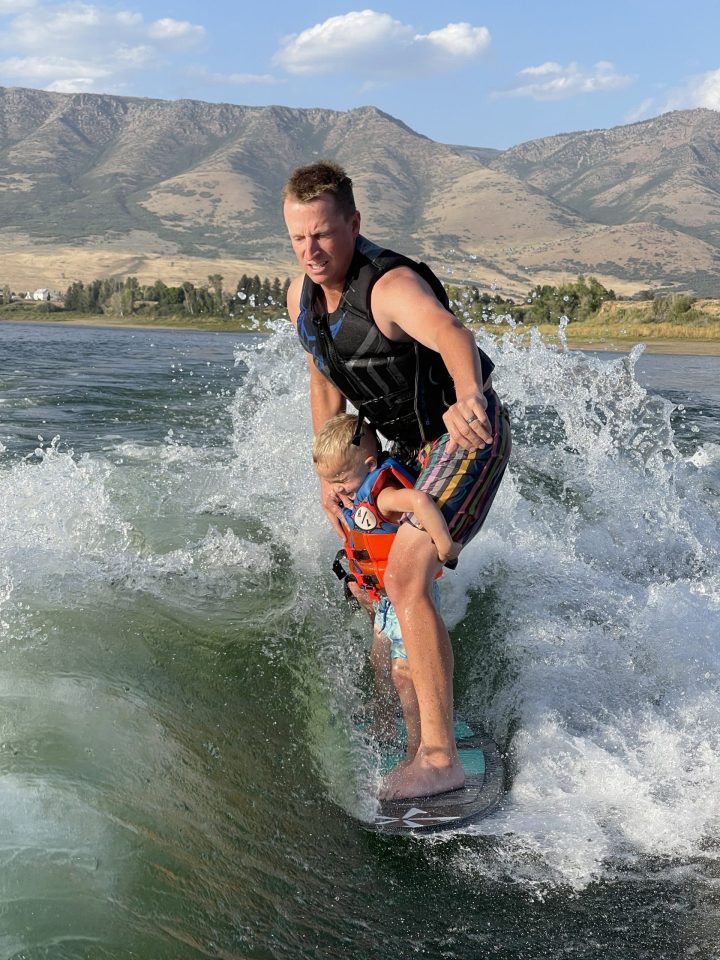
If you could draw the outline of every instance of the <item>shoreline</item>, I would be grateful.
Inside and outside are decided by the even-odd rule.
[[[236,322],[232,323],[205,321],[190,323],[139,322],[131,320],[111,318],[102,315],[59,319],[37,316],[31,317],[0,318],[0,328],[4,324],[43,324],[67,327],[88,327],[183,331],[213,332],[235,334],[267,334],[264,328]],[[637,344],[643,344],[648,353],[696,356],[720,356],[720,340],[684,338],[574,337],[566,335],[565,343],[568,349],[595,352],[629,353]],[[542,335],[544,342],[559,347],[563,345],[557,336]],[[470,329],[479,329],[475,324]]]
[[[720,340],[705,340],[653,338],[624,338],[620,339],[606,338],[567,338],[566,343],[568,349],[590,352],[628,353],[640,343],[644,346],[647,353],[683,356],[720,356]],[[544,337],[544,342],[556,346],[561,346],[561,342],[556,338],[550,338]]]
[[[106,329],[114,328],[123,329],[140,329],[155,330],[212,332],[231,333],[250,333],[265,334],[264,329],[245,324],[204,321],[186,324],[177,322],[168,323],[156,322],[140,322],[136,320],[109,318],[102,315],[78,317],[63,319],[52,319],[39,316],[31,317],[4,318],[0,317],[0,328],[5,324],[17,325],[22,324],[42,324],[61,327],[96,327]]]

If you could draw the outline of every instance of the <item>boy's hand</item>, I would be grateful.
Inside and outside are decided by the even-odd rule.
[[[462,544],[451,540],[448,548],[442,549],[438,548],[438,557],[440,562],[444,564],[457,559],[462,549]]]
[[[342,510],[343,502],[330,483],[320,478],[320,497],[322,507],[332,527],[340,538],[344,540],[344,535],[342,523],[343,515]]]

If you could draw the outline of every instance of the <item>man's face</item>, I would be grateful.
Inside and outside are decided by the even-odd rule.
[[[294,251],[301,269],[316,283],[329,289],[342,287],[354,253],[355,241],[359,233],[361,215],[357,211],[348,219],[338,210],[335,198],[327,193],[312,201],[303,203],[291,197],[287,198],[284,204],[284,216]]]

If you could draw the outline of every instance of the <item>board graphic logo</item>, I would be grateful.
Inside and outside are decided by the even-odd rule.
[[[454,816],[435,816],[422,809],[413,806],[407,809],[404,814],[397,817],[376,816],[375,823],[379,826],[384,826],[394,823],[402,823],[403,826],[411,829],[437,825],[443,823],[447,823],[461,818]]]
[[[374,529],[378,524],[377,519],[371,510],[365,506],[358,507],[353,516],[353,520],[355,524],[359,529],[367,531]]]

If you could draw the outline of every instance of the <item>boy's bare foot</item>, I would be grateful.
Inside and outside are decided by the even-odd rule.
[[[413,760],[404,762],[398,765],[384,778],[379,794],[380,800],[398,800],[430,796],[457,789],[463,786],[465,781],[465,773],[457,757],[437,765],[429,762],[426,752],[418,752]]]

